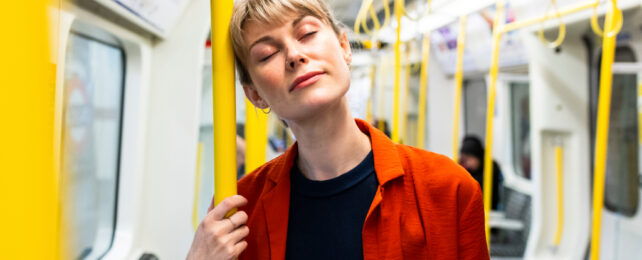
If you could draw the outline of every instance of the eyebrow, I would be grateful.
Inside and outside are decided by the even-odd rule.
[[[249,50],[250,50],[256,45],[260,43],[269,41],[273,40],[273,38],[269,36],[265,36],[255,41],[249,46]],[[309,16],[308,14],[304,14],[295,19],[292,23],[292,27],[296,27],[305,17]]]

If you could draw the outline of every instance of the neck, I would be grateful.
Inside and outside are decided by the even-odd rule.
[[[299,168],[308,179],[315,180],[327,180],[337,177],[353,168],[359,164],[371,150],[370,140],[367,135],[361,132],[354,120],[349,110],[346,99],[342,98],[340,102],[331,106],[314,116],[303,120],[294,120],[287,123],[297,139],[298,149],[298,159],[296,163]]]

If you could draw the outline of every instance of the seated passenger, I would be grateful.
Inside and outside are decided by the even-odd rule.
[[[484,230],[484,216],[481,190],[473,178],[448,157],[407,146],[393,143],[386,135],[366,122],[353,119],[345,95],[350,86],[351,49],[346,34],[339,27],[322,0],[238,0],[235,5],[230,27],[238,72],[247,98],[259,109],[268,109],[286,122],[298,140],[282,155],[262,166],[238,182],[238,195],[226,198],[206,215],[197,230],[187,259],[347,259],[489,259]],[[226,213],[236,206],[239,210],[226,219]]]
[[[460,157],[459,162],[480,185],[483,191],[484,167],[483,163],[484,161],[484,154],[485,150],[479,138],[471,135],[467,135],[462,142],[462,146],[460,152]],[[496,210],[499,209],[500,195],[500,191],[502,187],[503,177],[499,166],[493,159],[493,167],[492,204],[492,209]]]

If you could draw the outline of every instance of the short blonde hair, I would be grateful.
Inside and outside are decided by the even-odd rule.
[[[330,25],[338,36],[341,31],[339,23],[336,21],[327,7],[325,0],[241,0],[235,3],[229,28],[235,56],[237,70],[242,84],[251,84],[252,82],[246,64],[248,53],[246,49],[246,44],[243,39],[243,27],[247,21],[252,20],[265,24],[282,23],[286,23],[285,15],[289,13],[293,13],[301,15],[310,15],[315,17]]]

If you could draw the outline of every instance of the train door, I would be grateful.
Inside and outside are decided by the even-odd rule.
[[[637,67],[638,57],[627,38],[631,37],[630,31],[623,30],[618,39],[620,45],[616,49],[613,70],[613,84],[608,139],[604,205],[601,227],[602,233],[600,254],[602,259],[634,259],[642,255],[642,250],[639,246],[642,242],[642,215],[640,211],[640,195],[642,187],[640,180],[640,160],[642,144],[640,132],[640,120],[642,104],[639,76],[642,70]],[[594,65],[591,71],[593,75],[590,88],[590,111],[592,123],[591,128],[591,148],[595,145],[595,122],[597,114],[597,101],[599,89],[599,75],[601,54],[599,50],[594,54],[595,60]]]

